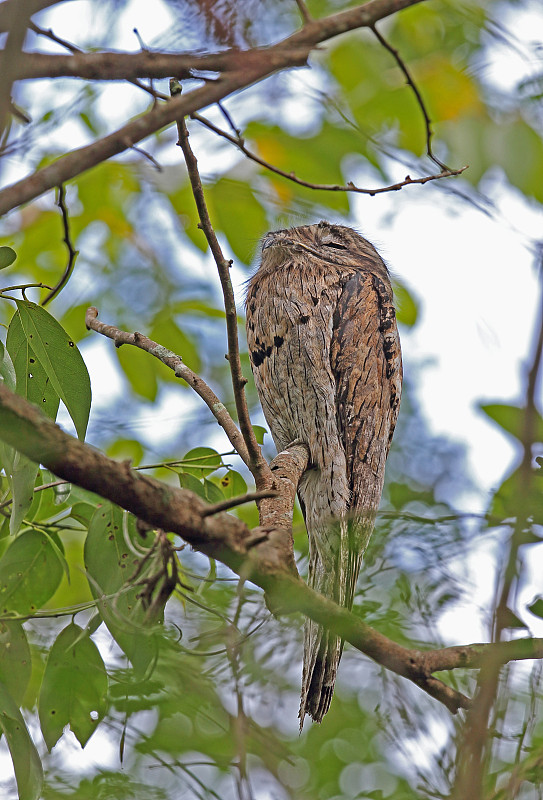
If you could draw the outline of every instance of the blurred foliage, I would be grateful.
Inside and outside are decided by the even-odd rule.
[[[227,569],[137,526],[128,514],[81,489],[56,485],[55,477],[2,445],[0,552],[0,725],[12,756],[20,798],[151,798],[196,797],[366,798],[404,800],[447,797],[454,777],[454,751],[463,726],[423,693],[346,648],[333,705],[323,724],[296,732],[303,620],[273,618],[253,585],[241,586]],[[0,379],[56,418],[60,407],[89,442],[163,479],[175,481],[211,503],[245,493],[249,479],[205,408],[194,412],[192,394],[158,360],[127,346],[116,350],[108,407],[94,408],[89,421],[90,385],[84,358],[95,364],[93,348],[102,348],[90,376],[95,384],[111,381],[107,354],[114,348],[85,331],[85,308],[97,305],[102,320],[145,333],[178,354],[209,382],[230,411],[233,407],[220,291],[172,131],[144,143],[163,171],[133,152],[83,173],[65,189],[70,235],[79,257],[72,277],[47,310],[25,298],[43,299],[48,289],[28,288],[14,309],[11,290],[0,294],[0,322],[9,329],[0,347]],[[539,543],[543,524],[540,470],[535,470],[527,493],[524,474],[516,467],[491,498],[486,518],[458,515],[455,500],[469,485],[461,448],[430,433],[417,407],[415,388],[408,380],[389,464],[384,499],[356,593],[354,614],[406,646],[441,646],[444,614],[470,601],[474,587],[458,578],[469,556],[501,544],[513,529],[522,527],[523,547]],[[306,181],[345,185],[356,171],[356,183],[373,189],[398,180],[398,163],[415,177],[437,170],[427,157],[424,121],[412,91],[390,52],[367,30],[336,38],[312,54],[313,90],[278,76],[226,102],[248,148],[273,165]],[[498,46],[516,44],[503,22],[525,6],[522,2],[436,0],[394,15],[378,26],[409,68],[423,96],[433,124],[435,153],[453,167],[470,166],[453,184],[470,196],[491,171],[501,170],[511,186],[537,203],[543,200],[542,80],[539,72],[505,96],[480,69]],[[203,173],[210,216],[223,243],[245,278],[264,230],[326,217],[351,224],[352,194],[314,191],[265,170],[193,121],[189,124]],[[488,798],[535,797],[540,790],[542,745],[540,667],[505,669],[492,734],[495,741],[486,787]],[[295,2],[262,0],[216,3],[167,0],[173,22],[150,46],[165,49],[245,47],[277,40],[300,24]],[[56,158],[71,138],[97,138],[112,128],[98,85],[74,88],[45,82],[39,92],[22,89],[16,100],[34,121],[23,129],[15,122],[5,151],[33,169]],[[68,261],[60,213],[48,196],[7,217],[0,232],[0,266],[5,285],[58,284]],[[116,19],[131,0],[94,3],[93,31],[54,30],[83,47],[117,47]],[[481,409],[519,444],[525,442],[525,408],[495,403]],[[403,333],[418,323],[419,299],[400,281],[394,286]],[[307,539],[298,507],[294,519],[295,547],[301,573],[307,569]],[[156,600],[172,575],[162,564],[165,552],[177,560],[178,583],[167,604]],[[341,0],[308,0],[316,18],[357,4]],[[73,769],[70,748],[98,742],[102,752]],[[469,695],[474,691],[474,674],[459,670],[442,678]],[[254,503],[232,511],[252,527],[259,521]],[[246,389],[255,420],[261,420],[252,379]],[[15,779],[0,781],[5,798],[16,797]],[[543,419],[538,415],[532,442],[543,441]],[[225,116],[213,108],[206,113],[227,131]],[[259,441],[272,453],[264,427],[257,425]],[[517,625],[528,625],[526,609],[518,609]],[[540,597],[528,609],[543,617]],[[146,431],[146,418],[155,404],[159,409]]]

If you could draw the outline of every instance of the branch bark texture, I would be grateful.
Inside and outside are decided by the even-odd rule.
[[[170,124],[257,82],[282,69],[304,66],[311,51],[318,44],[345,32],[363,27],[370,27],[380,20],[423,0],[372,0],[364,5],[320,20],[309,22],[299,31],[273,46],[245,51],[234,50],[212,56],[176,56],[176,67],[173,74],[187,75],[182,70],[212,70],[220,73],[216,80],[207,81],[204,86],[155,106],[147,113],[133,120],[116,131],[86,146],[73,151],[35,173],[0,191],[0,216],[17,207],[38,197],[52,188],[70,180],[94,166],[130,148],[148,136],[163,129]],[[140,66],[153,60],[149,53],[139,54],[113,54],[109,70],[118,80],[121,75],[119,68],[120,58],[130,56],[131,66],[122,77],[126,79],[148,76]],[[93,65],[89,55],[77,54],[55,57],[63,60],[65,70],[70,63]],[[37,58],[31,54],[30,59],[42,63],[40,77],[44,77],[45,53]],[[89,54],[95,59],[101,55],[106,63],[112,54]],[[102,64],[102,77],[107,74]]]
[[[265,590],[273,607],[284,613],[301,612],[334,631],[360,651],[380,664],[413,682],[453,712],[469,707],[471,700],[433,676],[432,672],[459,667],[475,667],[491,655],[504,663],[512,659],[533,658],[543,653],[543,639],[522,640],[494,645],[466,645],[462,647],[423,651],[404,648],[369,626],[355,615],[313,591],[298,577],[281,529],[289,522],[291,504],[298,481],[307,464],[307,454],[302,446],[296,446],[278,455],[271,467],[277,478],[273,487],[284,499],[274,508],[268,506],[263,517],[265,524],[251,531],[239,518],[223,513],[206,515],[207,505],[192,492],[173,487],[133,470],[127,462],[119,463],[65,433],[38,409],[0,384],[0,439],[64,479],[90,490],[128,510],[152,526],[176,533],[196,549],[220,561]],[[261,503],[274,504],[279,498],[262,498]]]

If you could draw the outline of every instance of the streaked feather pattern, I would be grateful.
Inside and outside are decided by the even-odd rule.
[[[252,367],[263,410],[278,450],[299,439],[308,444],[311,464],[299,484],[299,495],[309,537],[309,586],[346,607],[351,608],[362,556],[369,540],[382,491],[385,465],[399,409],[402,379],[401,353],[388,270],[373,246],[353,229],[324,222],[270,233],[263,238],[261,265],[249,283],[247,298],[247,336]],[[306,714],[320,722],[330,705],[343,642],[308,619],[305,626],[304,661],[300,715],[302,723]]]

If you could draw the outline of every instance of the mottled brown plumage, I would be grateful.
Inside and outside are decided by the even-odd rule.
[[[348,227],[322,223],[269,233],[263,238],[261,265],[249,283],[247,298],[247,336],[252,367],[263,410],[278,451],[298,439],[308,444],[311,464],[300,482],[299,495],[309,537],[309,585],[347,608],[351,607],[363,552],[370,537],[383,486],[385,464],[398,413],[402,379],[401,353],[388,270],[372,244]],[[305,625],[304,661],[300,715],[302,724],[306,714],[320,722],[330,705],[343,642],[310,620]]]

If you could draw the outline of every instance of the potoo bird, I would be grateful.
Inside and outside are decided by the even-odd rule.
[[[309,539],[309,586],[343,606],[351,609],[362,556],[370,538],[383,487],[385,464],[399,409],[402,381],[401,352],[388,269],[373,246],[351,228],[323,222],[269,233],[263,236],[261,264],[249,283],[247,297],[247,337],[254,378],[264,413],[278,451],[295,441],[305,442],[310,452],[309,466],[301,478],[298,493]],[[300,713],[301,725],[307,713],[319,723],[330,706],[343,641],[307,618],[304,635],[304,659]]]

